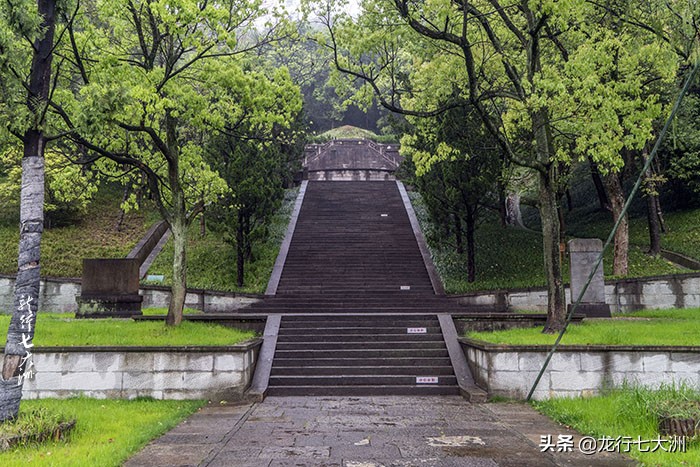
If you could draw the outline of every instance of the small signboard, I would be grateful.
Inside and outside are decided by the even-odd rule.
[[[389,215],[384,213],[380,215],[382,216],[380,217],[388,217]]]
[[[411,286],[400,286],[400,290],[405,291],[407,291],[411,289]]]
[[[427,328],[423,327],[410,327],[408,328],[407,329],[407,334],[426,334],[427,332]]]
[[[429,377],[423,376],[425,377],[416,377],[416,384],[438,384],[439,380],[439,378],[433,376]]]

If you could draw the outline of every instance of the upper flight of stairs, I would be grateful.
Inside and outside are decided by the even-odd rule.
[[[401,287],[410,287],[410,294],[433,295],[433,289],[396,184],[392,182],[309,182],[276,295],[278,297],[289,295],[332,294],[392,293],[401,291]]]

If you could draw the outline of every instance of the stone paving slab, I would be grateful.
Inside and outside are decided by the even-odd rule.
[[[478,467],[633,466],[637,464],[621,455],[606,453],[587,456],[577,451],[560,453],[540,452],[539,443],[542,435],[572,435],[577,442],[581,435],[556,424],[526,405],[517,403],[471,404],[456,396],[415,397],[384,396],[380,397],[271,397],[260,403],[234,407],[207,407],[162,437],[156,440],[127,462],[125,466],[280,467],[284,466],[321,467],[436,467],[465,466]]]

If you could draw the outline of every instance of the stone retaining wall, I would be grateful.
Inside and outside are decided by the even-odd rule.
[[[36,348],[33,355],[37,373],[34,378],[25,382],[23,389],[23,397],[33,399],[54,397],[63,398],[81,395],[96,398],[132,398],[144,396],[159,399],[204,399],[233,401],[240,398],[250,383],[262,339],[256,339],[240,345],[224,347],[126,347]]]
[[[41,281],[39,302],[41,311],[62,312],[73,312],[77,311],[76,297],[81,294],[81,281],[77,279],[58,279],[46,278]],[[214,312],[229,311],[241,308],[260,300],[260,297],[255,295],[208,291],[196,289],[188,289],[185,306],[207,312]],[[140,293],[144,298],[142,308],[159,307],[167,307],[170,300],[170,288],[158,286],[145,286],[140,288]],[[0,275],[0,313],[7,313],[11,311],[13,306],[15,280],[13,276]]]
[[[691,273],[647,278],[606,281],[606,302],[610,305],[613,312],[629,312],[642,309],[688,308],[700,306],[700,273]],[[513,311],[522,310],[546,312],[547,304],[547,291],[543,288],[526,288],[472,293],[449,297],[467,306],[488,307],[503,311]],[[61,312],[73,312],[78,309],[74,298],[80,295],[80,280],[76,279],[42,278],[40,297],[41,310]],[[186,306],[208,312],[228,311],[238,309],[260,300],[262,297],[252,294],[241,294],[189,289],[186,300]],[[144,296],[143,307],[167,307],[170,299],[170,288],[161,286],[143,286],[139,292]],[[12,309],[14,286],[14,276],[0,275],[0,312],[8,312]],[[568,286],[566,290],[567,303],[571,302]]]
[[[662,382],[667,384],[684,382],[695,387],[700,387],[700,347],[656,347],[644,346],[624,347],[602,346],[562,346],[554,355],[533,396],[534,399],[545,399],[557,396],[571,397],[594,394],[604,388],[620,386],[625,382],[657,388]],[[487,344],[480,341],[462,338],[460,341],[476,383],[488,392],[489,396],[501,396],[517,399],[525,399],[543,364],[550,347],[544,346],[504,346]]]
[[[611,311],[624,313],[642,309],[656,309],[700,307],[700,273],[690,273],[643,278],[606,281],[605,286],[606,303],[611,306]],[[470,306],[492,306],[503,311],[514,311],[521,310],[547,312],[547,290],[543,288],[524,288],[475,293],[453,296],[459,303]],[[567,303],[571,302],[569,286],[566,290]]]

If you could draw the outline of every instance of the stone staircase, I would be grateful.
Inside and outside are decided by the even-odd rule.
[[[276,344],[265,389],[269,395],[418,395],[459,394],[460,388],[437,315],[469,311],[442,296],[436,295],[397,185],[393,182],[327,182],[311,181],[308,185],[275,295],[248,307],[247,312],[280,316],[275,330]]]
[[[291,316],[282,318],[275,356],[270,377],[269,395],[316,395],[459,394],[455,378],[436,315],[413,315],[409,317],[388,314],[354,315],[333,316]]]

